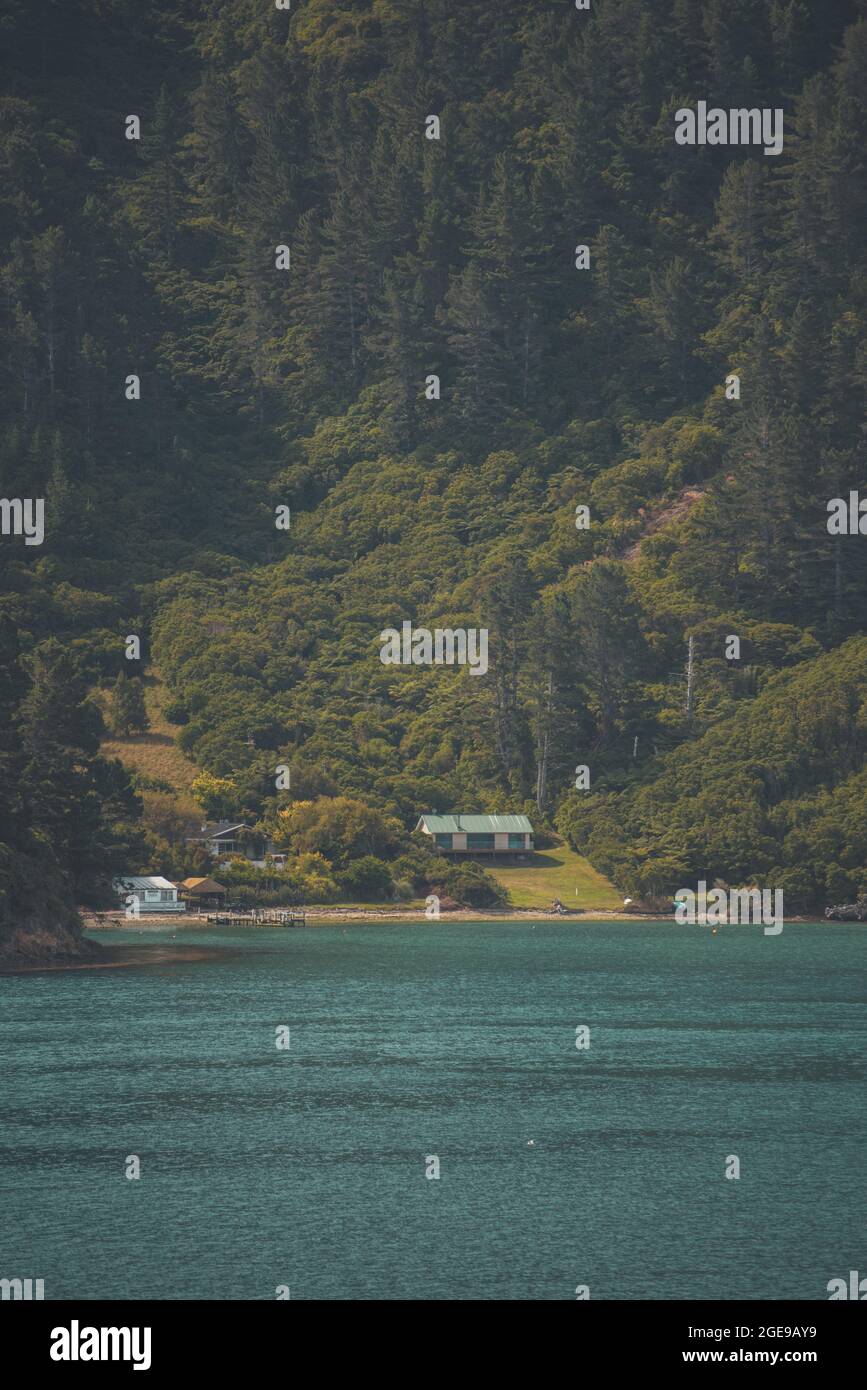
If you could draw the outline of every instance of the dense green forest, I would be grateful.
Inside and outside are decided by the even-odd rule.
[[[45,499],[44,544],[0,536],[3,642],[0,887],[5,921],[36,900],[96,902],[118,868],[181,873],[196,866],[142,809],[154,788],[97,754],[104,709],[122,730],[141,720],[140,693],[125,684],[153,666],[172,690],[167,713],[196,768],[202,811],[260,822],[282,838],[299,891],[388,891],[389,879],[425,885],[423,857],[407,835],[421,811],[529,811],[538,827],[557,830],[628,894],[666,894],[698,877],[785,887],[789,910],[809,910],[867,888],[867,540],[828,532],[828,502],[866,484],[863,462],[867,352],[867,4],[789,0],[595,0],[586,12],[563,0],[297,0],[287,13],[266,0],[82,0],[46,7],[6,0],[2,14],[0,241],[0,496]],[[379,632],[404,623],[489,630],[489,672],[381,663]],[[784,109],[784,150],[676,144],[675,111],[698,103]],[[276,790],[276,766],[291,768],[291,788]],[[127,660],[128,635],[141,637],[141,659]]]

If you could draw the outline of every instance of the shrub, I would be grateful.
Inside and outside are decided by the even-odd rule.
[[[381,901],[392,897],[392,878],[387,864],[373,856],[367,855],[353,862],[336,877],[343,894],[348,898],[364,901]]]
[[[474,907],[482,907],[495,906],[506,901],[508,895],[494,877],[477,863],[469,861],[459,864],[455,864],[448,869],[443,880],[448,894],[467,906]]]

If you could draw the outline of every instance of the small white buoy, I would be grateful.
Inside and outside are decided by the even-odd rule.
[[[526,1146],[529,1147],[534,1147],[535,1145],[535,1141],[531,1139],[529,1141],[528,1139]]]

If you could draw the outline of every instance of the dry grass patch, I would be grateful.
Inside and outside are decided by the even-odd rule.
[[[145,690],[145,702],[150,723],[149,731],[124,738],[110,736],[101,744],[104,756],[118,758],[126,766],[141,773],[147,777],[167,784],[178,794],[188,794],[190,786],[198,771],[195,765],[184,755],[175,742],[175,727],[165,719],[163,709],[170,697],[169,691],[161,680],[157,671],[152,670],[142,678]]]

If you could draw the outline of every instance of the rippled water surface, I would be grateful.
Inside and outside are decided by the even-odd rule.
[[[220,943],[227,953],[207,962],[0,978],[0,1277],[44,1278],[46,1298],[274,1298],[278,1285],[289,1285],[292,1299],[570,1299],[586,1283],[593,1298],[827,1298],[827,1280],[867,1266],[865,1103],[865,926],[787,925],[780,937],[764,937],[760,928],[624,924],[443,923],[177,934],[176,945]],[[740,1180],[724,1178],[728,1155],[740,1159]],[[129,1155],[140,1158],[140,1180],[123,1176]],[[578,1025],[590,1027],[589,1050],[574,1047]],[[431,1154],[439,1157],[440,1180],[424,1177]],[[280,1025],[290,1028],[289,1049],[274,1046]],[[130,942],[128,933],[99,933],[101,942]]]

